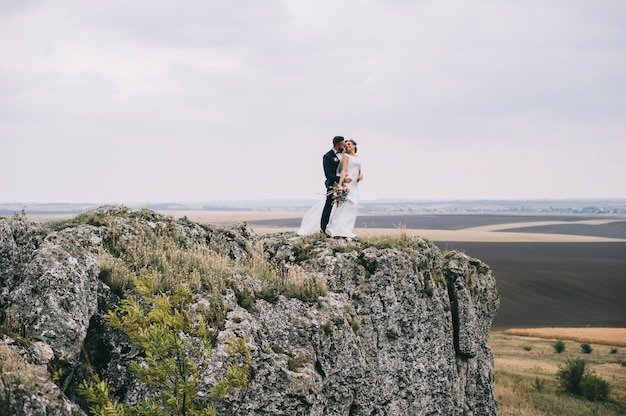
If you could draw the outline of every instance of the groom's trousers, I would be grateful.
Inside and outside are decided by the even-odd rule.
[[[333,196],[331,192],[330,194],[326,196],[326,201],[323,210],[321,218],[320,227],[323,232],[326,232],[326,228],[329,222],[330,216],[330,214],[332,210],[333,200]],[[327,192],[330,191],[327,188]]]

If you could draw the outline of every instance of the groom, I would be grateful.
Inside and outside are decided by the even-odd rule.
[[[326,228],[329,222],[331,212],[333,203],[333,197],[331,191],[334,184],[339,182],[340,177],[338,173],[340,164],[343,156],[344,143],[344,137],[340,136],[335,136],[333,139],[333,148],[323,156],[323,165],[324,173],[326,178],[325,183],[327,194],[325,203],[322,214],[320,226],[322,232],[326,234]],[[343,182],[347,183],[351,182],[351,178],[345,178]]]

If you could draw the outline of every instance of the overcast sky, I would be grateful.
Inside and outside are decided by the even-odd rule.
[[[323,186],[321,155],[330,149],[333,135],[356,139],[365,177],[360,186],[361,198],[450,199],[626,198],[626,1],[622,0],[307,0],[18,0],[0,0],[0,202],[54,202],[143,203],[243,199],[318,198]]]

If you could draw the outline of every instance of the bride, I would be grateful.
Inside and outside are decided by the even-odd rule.
[[[358,191],[358,184],[363,178],[361,170],[361,161],[357,153],[357,144],[352,138],[345,142],[345,152],[342,158],[339,185],[348,189],[348,193],[345,201],[340,205],[333,206],[329,223],[325,231],[332,237],[340,237],[353,238],[356,236],[353,231],[356,220],[359,196]],[[321,200],[312,207],[305,215],[302,220],[298,235],[308,235],[319,232],[319,225],[325,200]],[[352,179],[349,183],[344,182],[346,178]]]

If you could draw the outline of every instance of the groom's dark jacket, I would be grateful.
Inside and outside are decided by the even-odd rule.
[[[337,156],[336,152],[332,149],[324,155],[323,158],[323,165],[324,173],[326,178],[325,183],[326,188],[330,188],[335,184],[333,183],[338,183],[340,178],[337,174],[338,167],[341,162],[341,155]]]

